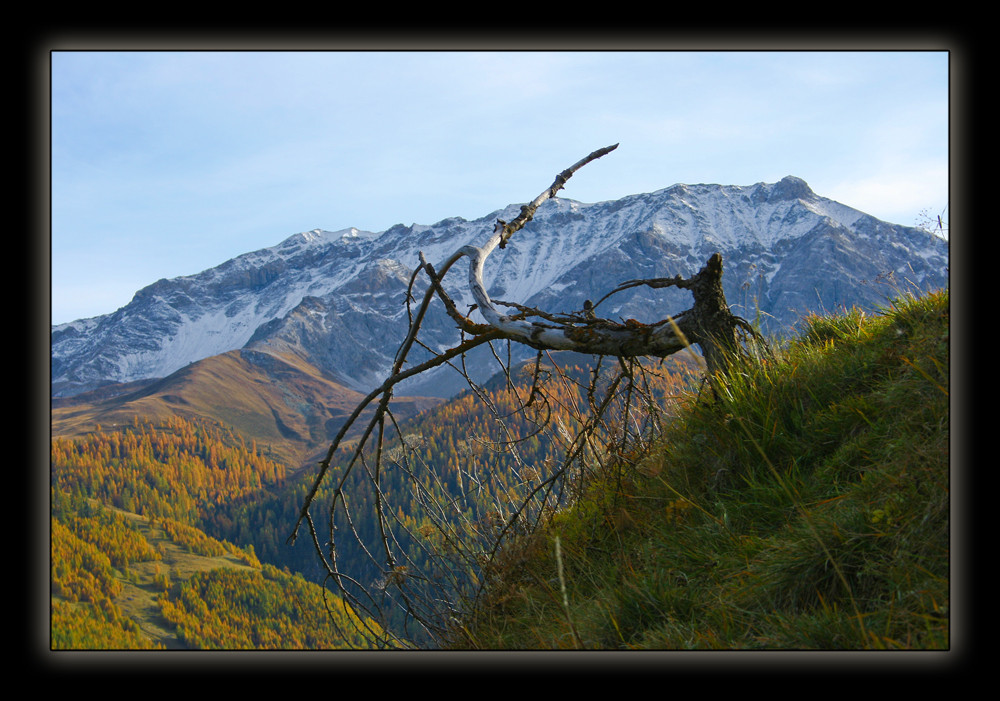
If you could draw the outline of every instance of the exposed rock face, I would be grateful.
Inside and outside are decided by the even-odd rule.
[[[945,287],[948,281],[948,243],[923,230],[886,223],[813,193],[802,179],[790,176],[776,183],[747,186],[682,185],[607,202],[585,204],[566,199],[548,200],[505,249],[493,251],[484,278],[494,299],[531,305],[554,312],[581,310],[585,299],[597,300],[621,282],[639,278],[688,276],[698,271],[713,252],[724,255],[724,291],[735,313],[760,323],[771,333],[789,330],[805,312],[855,306],[872,309],[900,290]],[[111,314],[52,327],[53,394],[70,394],[109,383],[165,376],[190,362],[238,348],[294,353],[349,387],[366,392],[383,380],[406,330],[406,290],[421,253],[434,265],[465,244],[479,244],[487,237],[496,218],[514,219],[518,204],[473,221],[451,217],[431,226],[399,224],[379,234],[349,230],[330,232],[316,230],[293,235],[274,247],[246,254],[197,275],[159,281],[137,292],[131,303]],[[596,310],[599,316],[654,321],[690,307],[690,294],[676,289],[654,290],[639,287],[611,298]],[[427,318],[421,338],[435,350],[453,345],[459,334],[438,303]],[[459,387],[453,374],[429,376],[400,390],[446,396]],[[446,286],[460,307],[472,304],[463,263],[447,275]],[[487,376],[488,350],[469,360],[475,373]]]

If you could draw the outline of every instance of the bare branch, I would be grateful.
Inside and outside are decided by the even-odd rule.
[[[464,246],[434,267],[422,256],[410,279],[405,302],[409,326],[385,382],[364,397],[335,436],[305,497],[289,543],[295,541],[303,521],[328,576],[349,606],[388,627],[389,610],[405,609],[407,620],[435,639],[445,634],[453,614],[482,594],[508,537],[532,529],[577,493],[589,469],[606,465],[631,446],[644,445],[656,431],[660,413],[639,358],[663,358],[698,343],[703,349],[710,377],[725,371],[729,359],[740,350],[741,334],[754,333],[748,323],[731,314],[721,289],[722,257],[716,252],[695,276],[625,281],[580,314],[554,314],[515,302],[492,301],[483,282],[484,262],[496,247],[504,248],[514,234],[531,221],[539,206],[558,192],[578,169],[618,148],[616,144],[593,152],[562,172],[509,223],[498,219],[482,246]],[[513,480],[494,472],[483,474],[471,461],[457,468],[458,492],[450,493],[442,478],[415,456],[389,408],[399,382],[447,364],[457,369],[492,416],[498,436],[489,438],[498,459],[503,455]],[[596,317],[595,308],[612,295],[637,287],[690,289],[694,307],[649,324],[630,319],[619,322]],[[513,395],[513,410],[502,409],[465,372],[465,354],[496,339],[509,342],[506,365],[490,344],[493,355],[505,374],[505,389]],[[438,354],[418,339],[420,328],[435,297],[440,300],[462,336],[455,346]],[[364,425],[341,465],[328,506],[328,537],[320,538],[310,510],[348,434],[356,434],[359,422]],[[476,322],[460,310],[441,284],[453,265],[465,256],[469,258],[468,284],[485,323]],[[599,357],[588,382],[570,379],[550,357],[552,372],[541,367],[543,351],[566,350]],[[552,446],[563,444],[561,464],[546,463],[546,475],[520,458],[517,445],[545,433]],[[338,552],[338,518],[344,532],[356,540],[356,553],[380,574],[370,585],[344,572],[359,563],[344,563]],[[423,513],[397,516],[392,489],[383,489],[391,467],[405,477],[415,506]],[[509,341],[539,350],[528,382],[515,381],[511,371]],[[397,632],[368,630],[380,645],[407,645]],[[617,372],[608,382],[600,375],[602,356],[618,357]],[[414,344],[433,353],[429,360],[405,368]],[[415,309],[414,289],[419,275],[426,274],[430,282]],[[384,451],[387,419],[402,450]],[[376,527],[369,543],[364,542],[358,527],[361,523]],[[365,503],[375,513],[352,514],[352,506]],[[367,498],[354,499],[358,489],[367,489]],[[420,567],[432,565],[436,572],[422,572]],[[515,312],[501,314],[498,304]]]
[[[617,148],[618,143],[595,151],[557,175],[552,185],[540,194],[529,204],[522,206],[521,211],[517,218],[508,224],[498,219],[499,229],[494,231],[498,236],[496,243],[501,249],[505,248],[507,242],[512,235],[523,227],[527,222],[531,220],[538,207],[546,200],[555,197],[557,192],[562,189],[567,181],[574,173],[585,165],[609,153]]]

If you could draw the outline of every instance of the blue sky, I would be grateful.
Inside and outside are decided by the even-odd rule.
[[[578,171],[561,195],[589,203],[664,188],[679,182],[747,185],[797,175],[817,193],[897,224],[916,225],[924,213],[948,215],[948,54],[944,52],[123,52],[53,52],[51,77],[52,321],[56,323],[113,312],[130,301],[135,291],[159,279],[198,273],[243,253],[276,244],[291,234],[315,228],[381,231],[395,224],[431,224],[450,216],[477,218],[506,205],[531,200],[565,168],[597,148],[620,142],[618,150]]]

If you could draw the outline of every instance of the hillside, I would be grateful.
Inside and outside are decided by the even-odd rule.
[[[356,649],[365,645],[334,600],[332,614],[324,603],[321,588],[292,573],[259,562],[253,552],[209,537],[197,529],[169,519],[153,519],[56,492],[53,499],[51,645],[53,650],[224,649]]]
[[[574,508],[560,511],[544,531],[507,546],[492,564],[490,585],[469,611],[464,630],[448,643],[459,648],[913,648],[941,649],[949,641],[948,498],[948,294],[939,293],[900,302],[876,317],[856,311],[838,317],[810,317],[804,334],[763,364],[742,369],[717,400],[691,393],[681,376],[663,375],[660,388],[672,401],[668,431],[652,448],[608,464]],[[64,583],[67,562],[90,575],[69,575],[96,603],[86,605],[53,591],[54,639],[78,647],[141,647],[151,644],[215,647],[274,646],[274,631],[305,646],[338,646],[337,640],[308,638],[281,628],[297,607],[274,599],[275,591],[319,591],[305,581],[322,574],[311,546],[289,547],[286,542],[311,479],[309,470],[298,476],[262,442],[217,420],[174,415],[156,420],[133,417],[121,425],[102,424],[52,441],[54,578]],[[418,500],[400,468],[388,469],[382,483],[387,508],[410,533],[450,533],[453,526],[436,515],[471,475],[484,480],[462,518],[468,524],[514,492],[531,488],[530,470],[543,471],[560,457],[541,439],[522,443],[520,467],[504,460],[494,444],[501,436],[487,406],[507,417],[504,431],[528,430],[513,422],[512,374],[401,423],[427,485]],[[104,512],[123,514],[114,536],[90,537],[74,515],[82,500],[96,500]],[[377,545],[377,524],[369,518],[375,503],[359,486],[351,495],[359,538]],[[221,544],[201,553],[168,542],[165,523],[200,542]],[[209,632],[192,628],[200,610],[216,611]],[[565,388],[550,396],[566,409],[580,399]],[[369,582],[381,572],[377,563],[359,570]],[[567,377],[586,378],[588,370],[567,364]],[[225,607],[232,601],[253,601],[234,615]],[[345,560],[361,552],[337,545]],[[156,598],[169,583],[166,601]],[[559,419],[571,428],[571,413]]]
[[[458,649],[948,649],[950,640],[949,293],[938,292],[917,298],[904,298],[873,317],[855,309],[839,316],[811,317],[802,335],[764,362],[739,367],[718,396],[693,395],[653,449],[615,464],[593,480],[575,507],[559,512],[547,526],[507,547],[488,590],[453,634],[450,647]]]
[[[82,395],[58,402],[51,449],[54,504],[68,498],[89,499],[108,510],[140,514],[139,519],[166,519],[251,552],[263,563],[321,583],[324,573],[308,541],[293,548],[287,543],[313,477],[311,468],[296,474],[297,463],[287,463],[272,446],[251,435],[255,423],[243,420],[240,430],[217,419],[171,413],[170,406],[190,408],[195,402],[178,403],[176,397],[210,397],[223,389],[226,383],[200,385],[194,380],[212,370],[217,378],[225,368],[239,367],[239,358],[228,356],[213,362],[200,362],[158,387],[139,387],[134,394],[105,397],[95,404]],[[507,386],[512,378],[527,396],[531,377],[517,368],[505,382],[501,377],[474,393],[470,391],[400,423],[426,482],[416,495],[406,472],[394,467],[383,476],[383,499],[408,529],[422,533],[452,526],[439,520],[432,504],[450,503],[461,491],[460,484],[478,472],[482,484],[469,506],[474,513],[523,488],[518,464],[507,451],[496,447],[513,432],[532,437],[520,447],[520,458],[540,470],[559,460],[564,447],[540,434],[531,422],[514,422],[517,405]],[[697,367],[697,357],[680,354],[647,377],[661,395],[677,393]],[[351,491],[352,506],[360,516],[353,529],[374,553],[379,538],[377,522],[368,516],[374,507],[371,493],[359,485]],[[586,412],[583,390],[572,382],[551,389],[562,408],[552,407],[565,427],[578,424],[572,413]],[[368,583],[382,576],[379,563],[369,563],[366,551],[350,541],[337,549],[353,575]],[[113,558],[113,546],[104,538],[84,566],[98,580],[106,576],[105,558]],[[580,380],[589,376],[589,369],[573,364],[584,359],[557,353],[564,371]],[[229,393],[199,407],[204,413],[218,407],[234,407],[238,393]],[[166,409],[162,415],[126,417],[127,412],[159,407]],[[495,407],[512,418],[502,427],[487,407]],[[283,386],[276,380],[266,385],[276,397]],[[146,580],[153,576],[154,560],[143,565]],[[328,498],[330,487],[323,487],[321,497]],[[415,553],[415,564],[428,564]],[[405,533],[400,544],[411,547]],[[135,617],[128,613],[113,620]]]
[[[276,355],[243,350],[232,351],[195,362],[160,380],[107,386],[68,398],[52,398],[52,434],[63,437],[87,435],[98,425],[109,427],[129,424],[137,416],[149,421],[162,422],[173,416],[208,419],[224,423],[269,449],[275,457],[294,470],[312,453],[323,448],[359,402],[362,395],[337,383],[313,366],[291,354]],[[395,412],[403,419],[441,401],[437,399],[401,397],[394,402]]]

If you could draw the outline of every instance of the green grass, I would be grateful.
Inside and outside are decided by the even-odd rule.
[[[949,645],[949,295],[946,291],[899,299],[876,316],[856,311],[808,319],[805,331],[766,362],[736,364],[717,397],[693,396],[654,450],[595,479],[577,506],[559,514],[545,530],[508,548],[499,566],[501,575],[456,636],[455,647],[499,649],[946,649]]]

